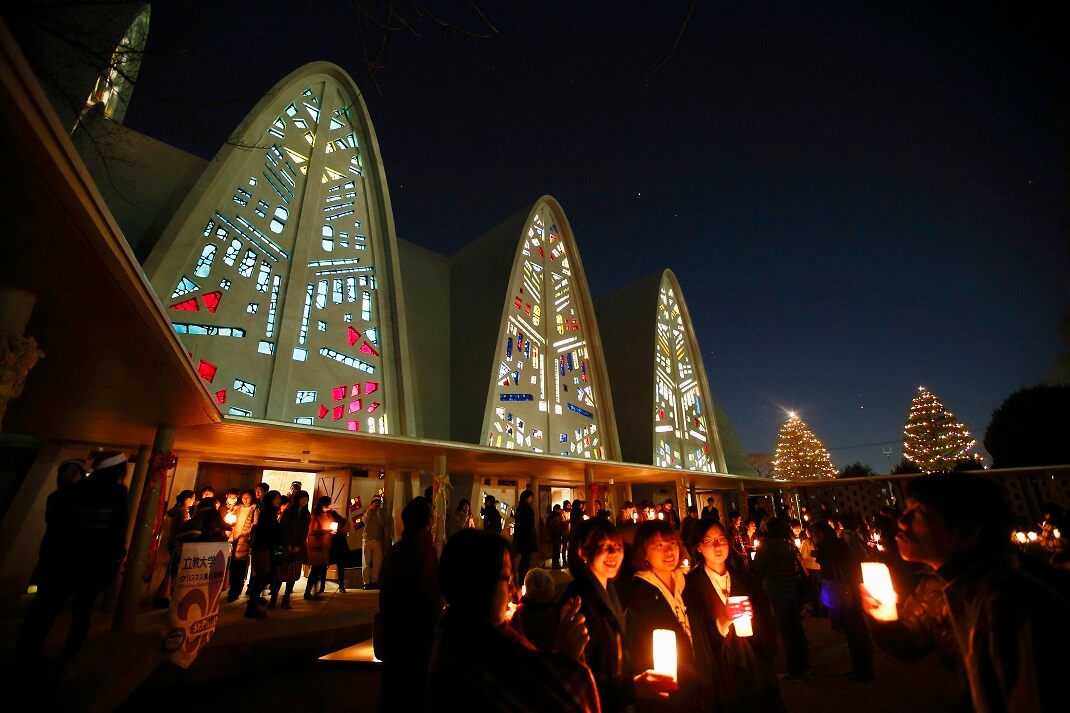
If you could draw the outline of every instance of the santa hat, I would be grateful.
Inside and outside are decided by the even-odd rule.
[[[100,470],[126,463],[128,459],[127,455],[123,452],[112,450],[107,451],[98,451],[90,454],[89,459],[92,470]]]

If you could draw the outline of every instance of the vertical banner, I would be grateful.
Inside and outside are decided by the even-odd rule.
[[[216,628],[220,598],[223,589],[230,553],[229,542],[190,542],[182,544],[178,572],[173,585],[168,620],[163,632],[163,647],[169,659],[183,668],[187,668],[195,659],[201,647],[207,644]]]

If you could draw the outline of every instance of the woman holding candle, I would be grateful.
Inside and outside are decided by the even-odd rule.
[[[686,711],[690,713],[703,710],[702,688],[696,668],[690,623],[683,597],[686,579],[680,569],[683,547],[679,534],[668,521],[654,518],[640,524],[635,534],[633,559],[636,571],[627,596],[628,618],[625,639],[634,670],[655,670],[654,630],[666,630],[675,634],[676,675],[678,690],[657,699],[638,701],[637,709],[643,711]]]
[[[230,585],[227,601],[232,602],[236,601],[240,595],[245,582],[249,567],[250,551],[250,544],[253,526],[253,516],[255,509],[253,491],[247,490],[241,493],[240,502],[233,511],[236,516],[230,537],[233,546],[232,557],[230,565]]]
[[[506,623],[508,606],[514,597],[514,570],[510,542],[499,534],[480,529],[464,529],[445,543],[439,563],[438,580],[446,608],[438,620],[423,709],[434,713],[460,710],[483,711],[593,713],[600,710],[597,691],[589,669],[580,662],[587,639],[585,621],[575,600],[563,602],[556,652],[539,651]]]
[[[590,639],[584,651],[585,660],[595,678],[603,711],[607,713],[624,710],[638,699],[653,699],[677,689],[671,676],[648,670],[633,676],[630,658],[623,646],[625,627],[625,611],[615,580],[621,570],[624,557],[624,545],[621,534],[611,522],[601,517],[579,523],[570,540],[569,571],[573,578],[564,594],[565,601],[578,597]]]
[[[687,577],[684,599],[693,628],[698,666],[710,686],[704,697],[708,710],[744,713],[749,711],[783,713],[785,706],[772,665],[777,647],[777,623],[772,605],[756,576],[729,564],[730,542],[727,529],[718,521],[705,521],[697,547],[702,566],[692,568]],[[740,618],[748,614],[750,620],[751,636],[742,628]],[[742,606],[733,606],[730,597],[745,596],[749,601]]]
[[[345,519],[337,515],[331,507],[331,497],[325,494],[317,499],[315,508],[312,514],[306,541],[310,568],[304,594],[304,599],[319,599],[316,588],[321,592],[325,589],[327,570],[330,563],[330,549],[333,536],[346,523]]]

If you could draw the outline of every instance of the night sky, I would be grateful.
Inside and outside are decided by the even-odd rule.
[[[1053,10],[926,2],[698,2],[674,53],[673,46],[690,5],[688,0],[653,2],[478,2],[498,33],[487,40],[445,30],[404,10],[420,36],[391,32],[377,86],[366,80],[350,4],[294,0],[289,3],[154,3],[149,49],[125,123],[138,130],[209,159],[264,93],[289,72],[312,60],[330,60],[349,72],[361,87],[379,140],[399,237],[448,256],[546,193],[560,200],[573,229],[595,298],[666,267],[675,272],[692,316],[710,385],[746,450],[772,452],[779,426],[793,408],[829,448],[836,468],[861,460],[883,473],[900,460],[903,424],[919,384],[930,389],[981,441],[992,411],[1014,390],[1042,382],[1062,349],[1056,325],[1070,307],[1066,174],[1057,136],[1070,143],[1066,121],[1057,132],[1056,101],[1070,106],[1070,53]],[[442,15],[467,28],[486,29],[467,2],[436,3]]]

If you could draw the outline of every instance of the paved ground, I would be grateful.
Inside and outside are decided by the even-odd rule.
[[[326,597],[316,603],[295,597],[293,611],[274,610],[264,619],[245,619],[243,600],[222,607],[217,633],[195,662],[185,671],[163,661],[159,644],[166,611],[145,609],[138,616],[135,632],[112,634],[108,616],[99,614],[77,665],[63,681],[46,667],[23,676],[14,689],[25,694],[14,710],[38,711],[59,710],[88,713],[186,710],[197,699],[217,710],[239,705],[238,710],[301,710],[330,703],[339,710],[376,710],[378,702],[378,673],[372,670],[324,666],[317,657],[369,638],[372,618],[378,606],[378,592],[355,590],[340,595],[330,583]],[[902,664],[878,652],[876,658],[876,681],[862,685],[838,675],[850,666],[843,637],[830,631],[828,619],[803,619],[810,643],[812,678],[803,683],[780,682],[790,713],[819,713],[824,710],[869,713],[934,713],[950,709],[945,675],[932,658],[915,664]],[[0,655],[9,663],[19,618],[0,619]],[[55,656],[68,620],[61,616],[45,650]],[[11,674],[13,668],[5,664],[3,678]]]

